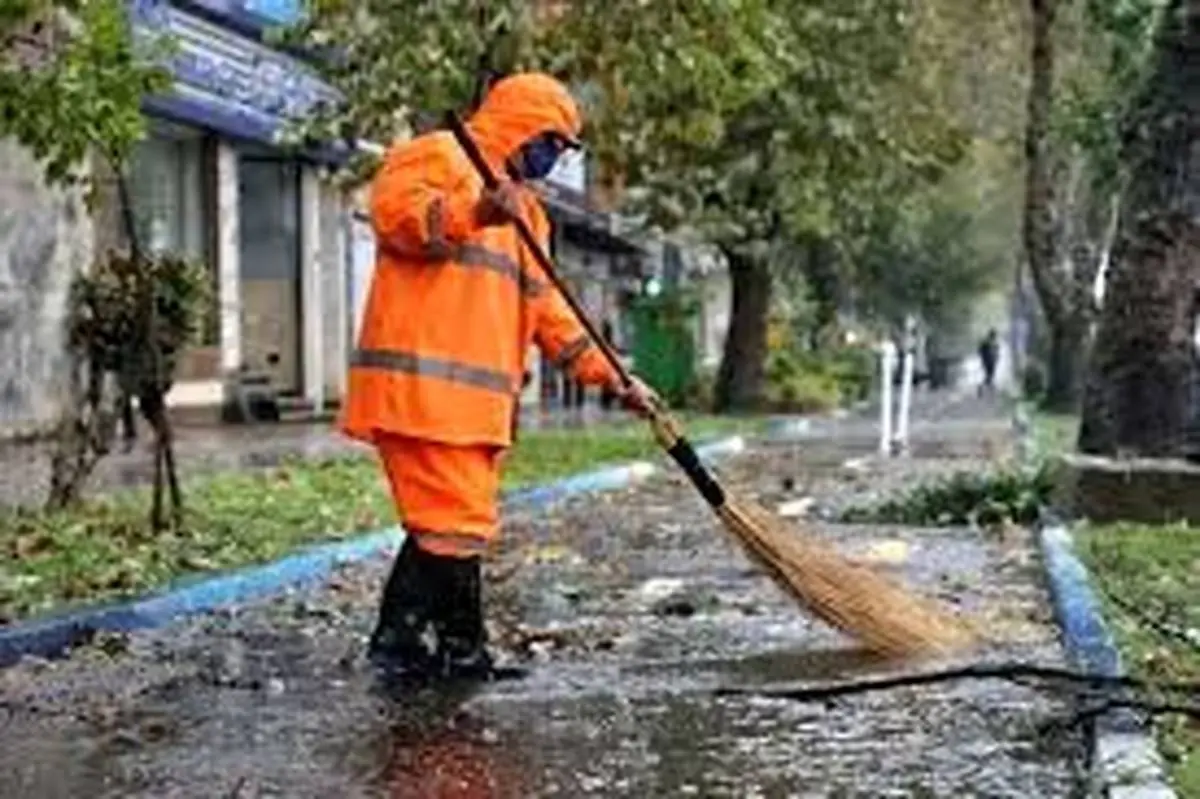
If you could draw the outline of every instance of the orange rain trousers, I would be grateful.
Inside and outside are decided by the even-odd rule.
[[[505,450],[494,445],[454,445],[378,431],[375,437],[375,445],[389,482],[398,515],[407,532],[422,549],[436,555],[459,557],[483,555],[497,536],[499,518],[498,505],[501,460]]]

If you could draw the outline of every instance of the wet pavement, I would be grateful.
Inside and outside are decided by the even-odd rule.
[[[528,678],[479,687],[388,694],[360,659],[387,558],[345,569],[323,587],[136,637],[107,639],[63,662],[25,664],[0,674],[0,791],[6,797],[578,797],[1067,797],[1075,794],[1077,740],[1041,732],[1070,709],[1023,687],[992,681],[954,683],[807,703],[752,696],[713,696],[714,689],[830,681],[920,666],[880,661],[801,613],[772,583],[753,570],[690,489],[673,475],[627,491],[571,500],[546,513],[510,515],[503,550],[489,569],[489,613],[499,653],[532,669]],[[978,658],[1061,662],[1028,533],[859,527],[807,522],[854,556],[891,552],[886,568],[980,623],[992,640]],[[862,495],[910,484],[913,475],[949,472],[1004,453],[1007,425],[974,409],[972,422],[917,441],[928,457],[880,462],[864,457],[863,446],[814,432],[805,442],[761,448],[721,468],[726,480],[772,507],[800,497]]]

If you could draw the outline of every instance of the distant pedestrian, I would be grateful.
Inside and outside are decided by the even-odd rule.
[[[995,372],[999,356],[999,342],[997,333],[995,329],[990,329],[980,344],[978,352],[983,372],[983,381],[979,390],[980,395],[994,392],[994,384]]]

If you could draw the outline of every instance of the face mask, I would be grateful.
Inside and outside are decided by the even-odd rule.
[[[560,154],[560,149],[557,143],[550,138],[543,136],[530,141],[521,148],[522,176],[529,180],[537,180],[546,177],[553,169]]]

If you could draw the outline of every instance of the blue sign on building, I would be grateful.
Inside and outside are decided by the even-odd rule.
[[[291,24],[298,21],[302,10],[300,0],[244,0],[243,5],[245,11],[259,16],[276,24]]]
[[[178,0],[177,5],[227,22],[237,27],[261,28],[264,24],[279,25],[293,24],[298,21],[303,9],[301,0]]]
[[[149,98],[147,110],[233,137],[273,144],[288,123],[315,109],[321,103],[337,102],[338,94],[300,60],[274,50],[257,41],[160,0],[133,0],[130,5],[136,33],[144,37],[164,36],[172,43],[171,70],[177,82],[171,95]],[[299,7],[297,0],[202,0],[209,7],[258,5],[278,15],[286,14],[285,6]]]

